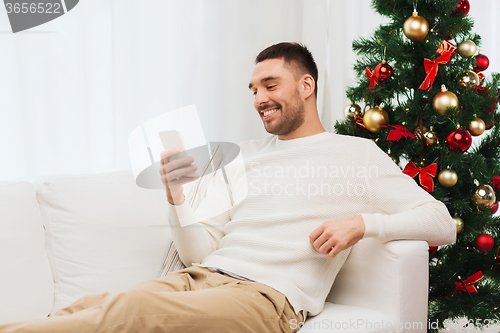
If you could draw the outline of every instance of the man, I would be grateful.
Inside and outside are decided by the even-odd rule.
[[[183,262],[189,267],[161,278],[140,283],[117,294],[90,295],[59,311],[55,317],[0,327],[0,332],[200,332],[295,332],[298,325],[292,325],[320,312],[335,277],[345,261],[353,245],[363,238],[376,238],[383,242],[398,239],[418,239],[428,241],[430,246],[452,243],[456,236],[455,225],[445,206],[419,187],[394,164],[391,159],[370,140],[333,134],[325,131],[319,119],[316,106],[318,70],[311,54],[304,46],[294,43],[278,43],[258,54],[249,87],[255,97],[254,106],[271,136],[240,143],[240,163],[231,163],[225,167],[228,185],[218,171],[199,208],[194,213],[183,195],[183,185],[197,178],[182,177],[196,170],[191,157],[169,161],[169,157],[178,152],[175,148],[162,152],[162,167],[160,171],[170,208],[169,222],[172,227],[172,236]]]

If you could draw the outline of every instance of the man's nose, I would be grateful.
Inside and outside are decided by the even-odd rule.
[[[257,91],[256,93],[254,102],[256,106],[259,106],[265,104],[269,102],[269,98],[265,91]]]

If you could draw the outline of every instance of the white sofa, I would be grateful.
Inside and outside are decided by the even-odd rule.
[[[114,293],[142,281],[158,277],[170,239],[170,231],[167,225],[168,208],[164,190],[146,190],[136,186],[131,171],[78,175],[59,175],[42,178],[34,184],[21,181],[0,183],[0,324],[45,317],[70,304],[84,295],[107,292]],[[425,332],[427,326],[428,248],[426,241],[395,241],[383,244],[377,241],[366,239],[356,244],[334,283],[323,312],[317,316],[309,318],[299,332],[396,332],[405,326],[404,332]]]

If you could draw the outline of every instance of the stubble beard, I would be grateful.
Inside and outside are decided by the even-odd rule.
[[[303,124],[305,120],[305,116],[304,103],[300,99],[300,95],[297,89],[292,97],[291,102],[287,108],[286,114],[281,104],[276,104],[280,109],[280,115],[281,121],[277,124],[270,124],[264,121],[264,125],[267,132],[271,134],[278,135],[286,135],[296,130]]]

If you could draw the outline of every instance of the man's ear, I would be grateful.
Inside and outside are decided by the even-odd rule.
[[[310,74],[306,74],[304,75],[303,75],[300,81],[301,94],[305,101],[305,99],[314,94],[315,87],[315,83],[313,78]]]

